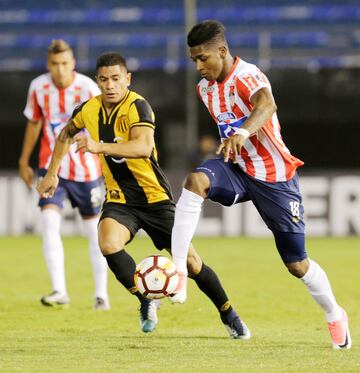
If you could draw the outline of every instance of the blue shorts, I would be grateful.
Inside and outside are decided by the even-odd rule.
[[[230,206],[242,202],[251,200],[254,204],[267,226],[273,233],[278,251],[284,263],[290,263],[302,261],[307,257],[304,235],[305,226],[303,218],[304,210],[302,204],[302,198],[299,188],[297,175],[287,182],[279,182],[273,183],[260,181],[246,174],[238,165],[231,162],[225,163],[222,158],[205,161],[201,166],[196,168],[193,172],[203,172],[209,177],[210,183],[210,187],[207,198],[226,206]]]
[[[70,181],[59,177],[59,184],[54,194],[51,198],[40,198],[38,205],[41,207],[51,204],[56,204],[61,210],[63,207],[64,201],[67,197],[69,199],[73,208],[78,208],[81,216],[95,216],[99,214],[103,198],[102,193],[102,178],[93,181],[85,182]],[[38,171],[38,175],[41,177],[45,175],[46,171],[42,169]]]
[[[302,204],[302,198],[299,188],[297,175],[287,182],[279,182],[273,183],[260,181],[246,174],[238,165],[231,162],[224,162],[222,158],[208,160],[200,166],[196,168],[193,172],[203,172],[210,178],[210,188],[207,198],[226,206],[230,206],[241,202],[252,201],[266,224],[271,231],[298,233],[304,233],[305,226],[303,218],[304,210]]]

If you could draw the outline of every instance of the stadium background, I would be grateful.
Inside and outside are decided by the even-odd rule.
[[[93,76],[96,57],[105,51],[114,50],[121,52],[127,59],[133,75],[132,88],[148,98],[155,111],[158,127],[156,134],[161,164],[168,174],[177,196],[184,177],[189,168],[189,155],[196,154],[198,138],[202,134],[216,135],[216,130],[208,114],[195,97],[196,72],[188,60],[184,40],[186,23],[215,17],[225,23],[232,53],[258,65],[270,76],[285,141],[294,154],[306,162],[300,173],[305,176],[302,184],[310,233],[316,235],[339,235],[360,234],[360,158],[358,154],[358,140],[360,133],[358,110],[360,94],[360,25],[360,6],[358,1],[346,0],[289,1],[281,0],[209,1],[199,0],[192,11],[195,1],[138,0],[129,2],[112,0],[103,2],[90,0],[52,2],[23,0],[19,1],[0,0],[0,131],[0,234],[19,234],[38,231],[37,221],[36,194],[26,190],[17,177],[16,172],[25,123],[23,113],[28,85],[33,78],[45,70],[46,48],[53,38],[63,37],[73,46],[76,54],[78,71]],[[259,221],[251,207],[241,205],[229,211],[208,203],[198,234],[255,235],[266,235],[267,231]],[[68,208],[65,214],[64,234],[77,234],[76,215]],[[237,218],[237,227],[227,224]],[[185,12],[185,3],[190,11]]]

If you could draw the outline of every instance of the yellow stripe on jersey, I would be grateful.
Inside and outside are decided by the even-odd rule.
[[[107,201],[132,205],[139,205],[155,203],[172,199],[170,186],[157,161],[157,151],[155,147],[150,158],[132,159],[117,158],[105,155],[100,155],[101,164],[106,186],[106,197]],[[75,125],[79,128],[86,128],[91,136],[95,141],[108,143],[115,142],[125,142],[129,140],[131,128],[138,126],[146,126],[155,129],[155,117],[151,107],[146,100],[135,92],[128,91],[123,100],[113,108],[110,114],[106,115],[100,96],[92,98],[75,109],[72,117]]]

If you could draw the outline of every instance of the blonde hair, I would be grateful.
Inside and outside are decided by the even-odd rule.
[[[61,53],[67,51],[73,52],[72,48],[70,46],[65,40],[61,39],[53,39],[47,50],[47,55],[56,54]]]

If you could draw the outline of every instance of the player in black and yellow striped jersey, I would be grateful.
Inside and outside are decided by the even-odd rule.
[[[171,200],[172,198],[169,184],[157,161],[157,151],[154,144],[149,158],[126,158],[100,154],[101,163],[106,186],[106,201],[120,203],[136,206]],[[132,128],[149,128],[151,133],[155,130],[155,121],[154,114],[148,102],[142,97],[136,93],[128,90],[122,100],[108,111],[103,103],[100,95],[85,102],[73,112],[73,121],[76,127],[80,129],[85,127],[96,142],[107,143],[124,143],[129,141]]]
[[[36,188],[42,197],[51,197],[58,183],[57,174],[61,162],[74,138],[79,152],[86,151],[100,155],[107,192],[98,228],[99,246],[110,268],[120,283],[140,299],[140,316],[142,331],[151,333],[155,328],[157,323],[156,302],[144,299],[136,289],[133,277],[136,265],[133,259],[124,249],[125,245],[130,242],[140,228],[147,232],[158,250],[166,249],[171,253],[171,234],[174,221],[174,206],[168,181],[159,166],[154,139],[155,122],[153,112],[148,102],[138,94],[129,90],[131,75],[128,71],[123,57],[116,53],[106,53],[97,59],[97,82],[102,94],[81,104],[74,112],[73,115],[58,137],[47,173]],[[210,298],[217,308],[224,323],[229,324],[236,314],[217,276],[212,269],[204,264],[191,244],[187,259],[189,276],[193,278],[201,290]],[[79,132],[85,127],[90,136]]]

